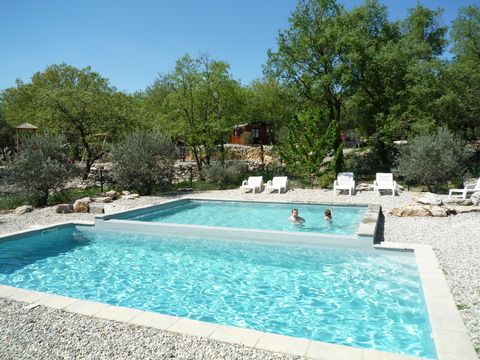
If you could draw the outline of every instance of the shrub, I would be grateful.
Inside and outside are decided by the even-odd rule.
[[[427,186],[429,190],[436,189],[441,185],[452,179],[458,178],[465,172],[466,168],[465,164],[469,154],[464,143],[448,130],[444,128],[439,128],[436,133],[417,136],[401,149],[398,160],[398,173],[408,182],[414,183]]]
[[[238,161],[230,161],[223,164],[219,162],[212,163],[209,167],[204,170],[205,177],[208,181],[216,183],[220,189],[225,189],[232,185],[238,185],[241,181],[246,173],[246,164]]]
[[[174,164],[176,155],[174,146],[170,140],[160,133],[156,132],[150,133],[139,131],[126,136],[116,145],[112,149],[110,154],[113,164],[113,177],[115,182],[128,189],[135,189],[142,195],[151,195],[154,189],[164,190],[171,186],[174,174]]]
[[[77,170],[70,160],[66,155],[67,150],[64,145],[65,141],[62,136],[45,134],[46,135],[38,135],[23,139],[18,156],[8,165],[8,180],[14,184],[22,194],[33,199],[36,204],[41,206],[47,204],[49,192],[55,192],[61,189],[67,180],[76,174]]]

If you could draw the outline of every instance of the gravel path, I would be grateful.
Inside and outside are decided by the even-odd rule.
[[[120,357],[139,358],[193,358],[270,359],[287,357],[242,347],[172,334],[156,330],[100,320],[41,307],[25,311],[24,304],[0,299],[0,358],[38,358],[50,353],[49,358],[116,358]],[[334,197],[332,191],[303,189],[295,189],[281,195],[260,193],[240,195],[238,190],[202,192],[188,195],[189,197],[281,201],[307,201],[376,204],[381,204],[385,215],[383,238],[389,242],[419,243],[432,245],[470,335],[475,348],[480,350],[480,213],[465,214],[443,218],[399,218],[386,214],[393,208],[410,202],[415,193],[404,192],[396,197],[385,195],[377,197],[371,192],[360,192],[352,197],[345,195]],[[37,226],[78,219],[93,220],[94,216],[90,214],[56,214],[53,208],[44,208],[23,215],[5,214],[0,216],[0,235]],[[175,198],[172,196],[158,197],[144,197],[134,200],[119,200],[106,206],[106,213],[143,205],[160,203]],[[18,352],[24,345],[26,350]]]

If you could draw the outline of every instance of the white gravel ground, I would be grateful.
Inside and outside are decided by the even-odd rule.
[[[0,358],[38,358],[50,352],[49,358],[116,358],[120,357],[143,358],[213,358],[264,359],[279,358],[281,356],[232,345],[222,344],[154,330],[99,320],[40,307],[25,311],[23,304],[0,299]],[[383,230],[384,241],[393,242],[430,244],[433,248],[444,272],[448,283],[476,349],[480,348],[480,213],[463,214],[444,218],[399,218],[386,214],[393,208],[410,202],[415,193],[404,192],[394,197],[390,195],[374,196],[372,192],[358,193],[354,196],[342,195],[334,197],[332,191],[303,189],[293,189],[284,194],[240,194],[239,190],[202,192],[186,195],[190,197],[280,201],[304,201],[377,204],[381,204],[385,215]],[[43,208],[23,215],[5,214],[0,216],[0,235],[33,227],[77,219],[93,220],[94,216],[90,214],[56,214],[53,208]],[[106,213],[143,205],[161,203],[175,196],[145,197],[134,200],[119,200],[106,206]],[[26,350],[17,353],[24,345]]]

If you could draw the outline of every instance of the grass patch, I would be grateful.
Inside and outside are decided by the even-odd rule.
[[[64,190],[49,196],[48,201],[48,205],[54,205],[64,203],[71,203],[81,198],[86,197],[91,197],[95,196],[100,192],[100,188],[96,187],[84,189],[72,189]],[[104,192],[108,191],[110,189],[104,189]]]
[[[469,309],[469,306],[466,304],[461,303],[457,303],[456,305],[458,310],[462,310]]]
[[[27,197],[14,194],[11,195],[8,195],[0,197],[0,210],[7,210],[14,209],[17,207],[24,205],[28,205],[33,201]]]

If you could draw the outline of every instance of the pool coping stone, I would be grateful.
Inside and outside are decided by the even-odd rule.
[[[213,341],[244,345],[257,349],[277,352],[314,359],[334,358],[339,359],[398,360],[419,358],[398,354],[334,344],[253,330],[205,322],[101,303],[8,286],[0,284],[0,297],[28,303],[30,307],[43,306],[106,320],[118,321],[139,326],[146,326],[165,331],[207,338]],[[403,251],[415,252],[419,274],[421,280],[438,360],[478,360],[477,356],[439,265],[432,248],[428,245],[389,243],[383,243],[372,247],[378,250]],[[0,236],[0,241],[57,227],[81,225],[94,225],[90,221],[71,221]]]

